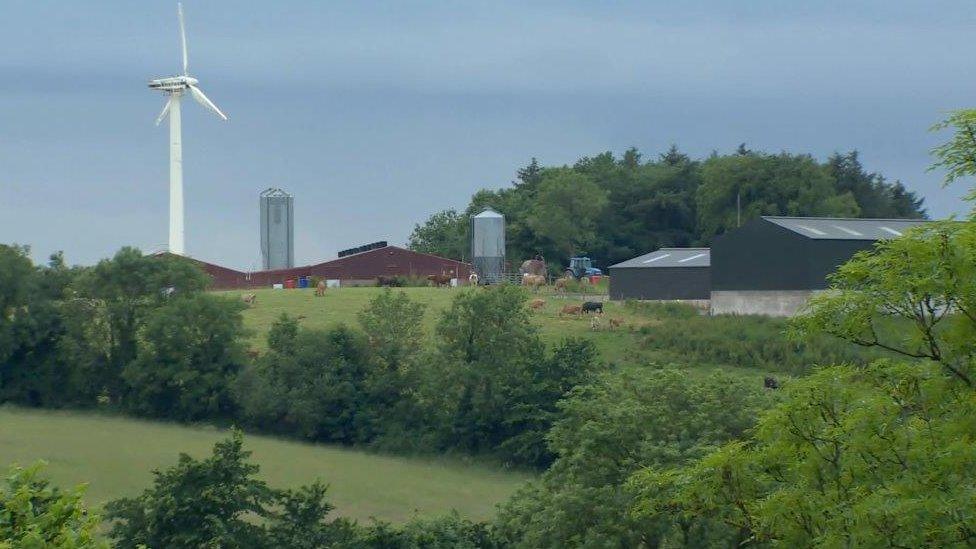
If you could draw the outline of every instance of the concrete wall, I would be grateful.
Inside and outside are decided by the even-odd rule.
[[[781,317],[790,317],[794,315],[804,306],[811,296],[819,292],[815,290],[766,290],[762,291],[740,290],[712,290],[711,295],[710,311],[712,315],[726,314],[745,315],[754,314]]]

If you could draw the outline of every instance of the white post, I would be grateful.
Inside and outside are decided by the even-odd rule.
[[[170,134],[170,202],[169,225],[169,253],[180,255],[185,255],[184,238],[183,176],[182,171],[181,119],[181,92],[172,93],[169,112]]]

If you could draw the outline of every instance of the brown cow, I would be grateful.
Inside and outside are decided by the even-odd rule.
[[[315,296],[324,296],[326,292],[327,288],[327,284],[325,280],[319,280],[316,286]]]
[[[537,298],[530,301],[529,306],[531,309],[536,310],[541,309],[545,304],[545,299]]]
[[[437,275],[430,275],[426,278],[436,287],[443,287],[441,286],[450,287],[452,276],[448,274],[441,274]]]
[[[581,315],[581,309],[582,309],[581,305],[564,305],[559,313],[560,318],[564,314],[569,314],[579,316]]]
[[[609,328],[611,331],[615,329],[622,326],[622,320],[618,318],[610,318],[608,322],[609,326]]]
[[[570,281],[570,279],[566,277],[562,277],[555,281],[554,286],[555,291],[560,292],[565,292]]]
[[[538,289],[546,284],[546,277],[542,275],[536,275],[525,273],[522,278],[522,285],[530,287],[533,291],[537,291]]]

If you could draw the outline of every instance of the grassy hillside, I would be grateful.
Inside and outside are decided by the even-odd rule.
[[[328,446],[305,444],[248,434],[245,442],[266,481],[277,487],[293,487],[319,478],[330,484],[330,497],[341,515],[363,520],[373,517],[390,521],[401,521],[416,514],[431,515],[457,509],[463,516],[485,518],[492,514],[494,505],[507,497],[530,476],[444,459],[421,459],[382,456]],[[120,496],[135,495],[152,482],[151,469],[172,466],[181,450],[195,457],[207,456],[214,442],[227,434],[215,428],[196,428],[88,414],[0,408],[0,464],[28,464],[42,458],[49,463],[47,471],[60,486],[71,486],[84,482],[90,483],[86,499],[95,506]]]
[[[265,337],[272,323],[283,313],[302,318],[302,325],[311,328],[322,328],[342,323],[356,325],[356,314],[383,289],[372,287],[329,289],[324,297],[315,297],[313,289],[277,290],[259,290],[252,292],[257,295],[255,304],[244,313],[245,324],[252,332],[252,346],[258,349],[265,349]],[[647,323],[648,319],[627,309],[622,303],[607,302],[603,329],[598,332],[591,331],[590,319],[570,316],[559,317],[559,310],[565,304],[580,304],[582,299],[553,294],[549,288],[534,296],[547,300],[544,308],[532,313],[544,339],[552,344],[568,336],[581,336],[593,338],[605,359],[629,362],[634,360],[637,352],[633,330]],[[417,287],[396,289],[406,292],[411,299],[427,304],[425,327],[428,334],[432,334],[440,312],[449,307],[452,297],[462,290],[457,288],[443,289]],[[607,330],[607,318],[617,318],[623,322],[623,328],[613,331]],[[230,296],[237,296],[244,292],[223,292]]]

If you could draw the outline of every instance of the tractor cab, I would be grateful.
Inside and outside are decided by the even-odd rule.
[[[583,278],[602,274],[601,270],[593,267],[591,259],[587,257],[572,257],[568,268],[566,269],[565,274],[567,277],[571,277],[578,280]]]

